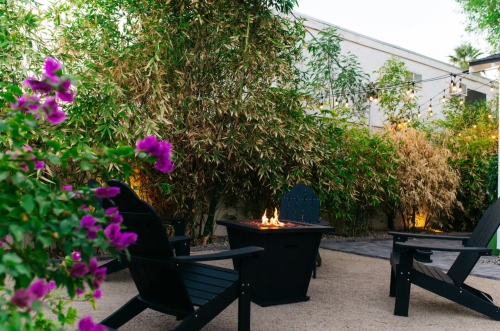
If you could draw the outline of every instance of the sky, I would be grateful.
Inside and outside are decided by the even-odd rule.
[[[379,40],[390,43],[444,62],[449,62],[448,55],[454,54],[453,49],[463,42],[470,42],[477,48],[481,49],[485,56],[489,55],[488,46],[484,39],[466,32],[467,20],[466,16],[460,12],[460,6],[453,0],[421,0],[417,1],[401,0],[347,0],[342,1],[330,0],[298,0],[299,5],[296,11]],[[493,74],[492,78],[496,76],[491,70],[488,76]]]

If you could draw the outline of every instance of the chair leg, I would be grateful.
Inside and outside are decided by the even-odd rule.
[[[397,278],[395,274],[394,268],[391,265],[391,271],[390,288],[390,297],[394,297],[396,296]]]
[[[138,299],[138,295],[129,301],[123,306],[114,313],[99,323],[100,324],[110,328],[117,329],[129,321],[147,308],[146,304]]]
[[[242,260],[240,263],[240,291],[238,301],[238,331],[250,331],[251,311],[251,287],[255,284],[251,284],[251,279],[250,275],[251,265],[248,260]]]
[[[176,256],[189,256],[190,254],[190,244],[188,243],[180,243],[180,245],[175,249],[176,251]]]
[[[316,263],[313,268],[313,273],[312,278],[315,279],[316,279],[317,273],[317,268]]]
[[[411,275],[413,260],[413,251],[407,250],[406,252],[402,252],[400,258],[400,262],[397,276],[396,295],[394,315],[407,317],[408,315],[410,297],[411,287],[411,281],[412,275]]]
[[[316,257],[316,263],[319,268],[322,264],[322,259],[320,255],[319,250]]]

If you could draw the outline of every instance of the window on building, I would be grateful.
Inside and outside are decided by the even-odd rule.
[[[468,103],[472,104],[480,100],[486,100],[486,95],[487,94],[472,90],[468,90],[467,97],[466,95],[465,101]]]
[[[418,83],[422,81],[422,75],[416,73],[410,72],[409,80],[414,81],[412,82]]]

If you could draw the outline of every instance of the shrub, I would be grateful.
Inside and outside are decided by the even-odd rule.
[[[450,151],[434,144],[429,141],[425,133],[412,129],[404,131],[391,131],[389,136],[398,146],[398,151],[400,162],[395,175],[398,180],[399,196],[399,202],[397,209],[403,220],[405,229],[416,226],[416,220],[421,214],[425,218],[420,226],[427,227],[432,220],[438,226],[445,227],[444,217],[451,216],[452,210],[457,204],[456,192],[459,185],[459,176],[455,170],[451,168],[448,162],[451,156]]]
[[[108,250],[114,256],[136,241],[137,235],[130,232],[123,232],[122,219],[116,208],[96,211],[97,203],[95,197],[106,198],[116,196],[120,189],[103,187],[94,190],[84,187],[75,188],[71,186],[54,187],[44,175],[57,165],[65,167],[70,161],[79,165],[81,171],[104,172],[112,165],[119,165],[126,173],[130,173],[131,164],[128,160],[135,158],[137,152],[131,147],[109,148],[103,145],[96,149],[78,148],[53,140],[46,139],[42,134],[43,130],[61,130],[67,114],[62,110],[61,102],[72,103],[76,92],[72,86],[75,81],[73,77],[64,74],[60,63],[48,57],[42,76],[29,78],[24,84],[37,94],[25,94],[15,97],[22,90],[16,85],[8,86],[8,93],[3,93],[4,98],[11,101],[10,108],[1,108],[0,113],[0,224],[0,294],[0,319],[3,328],[11,330],[51,330],[74,324],[78,312],[67,305],[77,297],[95,306],[95,300],[101,297],[100,287],[105,278],[106,268],[99,268],[94,253],[95,249]],[[138,157],[149,162],[155,161],[161,171],[171,171],[170,148],[167,142],[155,143],[148,138],[137,145]],[[54,245],[63,247],[66,257],[62,263],[49,259],[47,250]],[[80,321],[79,328],[83,331],[92,323],[90,316]],[[57,321],[44,316],[44,312],[47,308],[57,317]],[[101,330],[105,328],[97,326],[92,330]],[[150,147],[154,144],[158,147],[154,151]]]

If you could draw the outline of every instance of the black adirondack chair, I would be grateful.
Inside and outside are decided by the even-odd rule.
[[[318,196],[313,192],[312,188],[304,184],[299,184],[294,186],[290,192],[283,195],[281,199],[279,219],[314,224],[320,223],[319,217],[320,201]],[[313,270],[313,278],[316,279],[316,266],[321,266],[322,260],[319,251],[316,260],[316,264]],[[336,234],[332,232],[328,234]]]
[[[401,316],[408,316],[409,303],[411,286],[413,284],[497,320],[500,320],[500,308],[494,304],[491,296],[464,283],[479,259],[483,255],[491,255],[491,249],[487,246],[500,224],[500,199],[487,209],[470,237],[441,236],[412,234],[408,233],[390,232],[393,237],[393,251],[390,258],[391,264],[391,273],[390,296],[396,298],[394,314]],[[415,251],[422,250],[447,251],[460,253],[448,272],[420,263],[414,259]],[[406,242],[410,238],[424,239],[457,240],[462,241],[463,247],[455,247],[437,244],[426,244],[421,240]]]
[[[140,199],[134,190],[128,185],[121,181],[113,179],[107,182],[108,186],[119,187],[120,189],[120,194],[112,199],[101,199],[97,198],[100,208],[118,207],[120,214],[124,212],[140,213],[145,212],[151,212],[160,219],[165,228],[169,225],[164,222],[168,222],[173,225],[175,236],[168,239],[173,248],[177,256],[190,256],[190,245],[192,238],[184,235],[185,233],[185,225],[188,219],[189,218],[160,218],[154,209],[146,202]],[[114,259],[104,265],[107,269],[107,273],[108,275],[122,270],[127,268],[127,264],[117,259]],[[93,188],[101,186],[96,180],[92,179],[88,181],[88,186]]]
[[[264,251],[260,247],[249,247],[213,254],[190,256],[174,256],[173,248],[163,228],[162,222],[150,205],[141,200],[142,207],[142,213],[122,212],[124,223],[129,231],[134,231],[138,236],[137,244],[129,246],[130,260],[121,252],[122,258],[127,264],[139,293],[114,313],[99,323],[111,330],[116,330],[146,309],[150,308],[159,312],[175,316],[179,320],[184,320],[174,329],[180,331],[198,331],[238,298],[238,331],[250,331],[250,291],[246,289],[253,285],[249,279],[251,260]],[[196,263],[203,261],[223,260],[224,259],[238,259],[242,268],[238,271]]]

